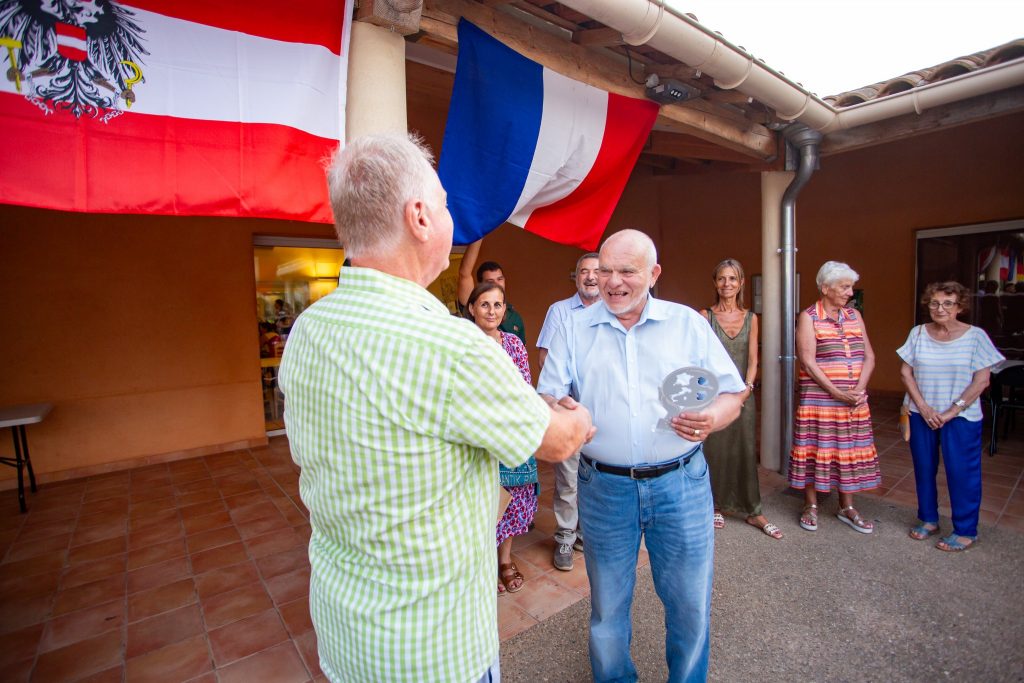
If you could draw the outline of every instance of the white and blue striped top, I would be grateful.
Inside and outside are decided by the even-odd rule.
[[[960,338],[950,341],[940,341],[933,339],[924,326],[913,327],[904,345],[896,351],[902,360],[913,368],[915,380],[924,398],[931,407],[941,412],[953,404],[971,382],[973,374],[979,370],[991,367],[1005,358],[994,346],[986,333],[980,328],[972,326]],[[969,421],[980,421],[982,417],[980,401],[975,401],[959,415]],[[908,395],[907,402],[912,412],[920,412]]]

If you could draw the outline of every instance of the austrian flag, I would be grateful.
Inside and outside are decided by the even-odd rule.
[[[609,93],[565,77],[523,56],[463,19],[458,26],[459,50],[455,81],[438,170],[455,224],[455,244],[467,244],[508,222],[553,241],[592,250],[597,246],[657,116],[659,107],[653,102]]]
[[[0,168],[0,202],[69,211],[278,218],[331,223],[323,165],[343,136],[351,0],[312,0],[292,5],[269,0],[126,0],[6,0],[0,4],[0,98],[0,124],[4,131],[4,163]]]

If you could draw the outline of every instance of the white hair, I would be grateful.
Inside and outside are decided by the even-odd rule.
[[[846,263],[835,261],[827,261],[820,268],[816,276],[816,283],[819,289],[825,285],[833,285],[842,280],[849,280],[854,283],[859,280],[859,274],[855,271]]]
[[[383,254],[395,247],[399,238],[404,208],[409,200],[426,199],[432,177],[432,155],[418,136],[405,134],[391,133],[364,136],[350,141],[337,151],[328,172],[328,183],[337,236],[349,257]]]
[[[615,233],[607,238],[602,246],[602,251],[605,246],[612,242],[623,239],[630,240],[638,246],[643,254],[646,268],[651,269],[657,264],[657,253],[655,245],[652,239],[645,233],[639,230],[627,228]]]

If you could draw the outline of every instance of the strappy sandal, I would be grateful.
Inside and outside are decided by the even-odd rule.
[[[873,532],[873,524],[863,519],[857,510],[852,505],[845,508],[841,508],[836,514],[838,519],[860,533],[869,534]],[[851,517],[848,513],[852,511],[853,515]]]
[[[499,577],[507,593],[514,593],[520,591],[523,587],[525,582],[525,578],[519,571],[513,562],[499,565]],[[519,584],[515,586],[511,585],[518,579]]]
[[[963,552],[975,546],[977,542],[977,537],[963,536],[959,535],[954,532],[948,536],[943,538],[937,543],[935,547],[946,552]],[[970,541],[967,543],[961,542],[961,538]]]
[[[929,526],[929,524],[923,522],[910,529],[908,535],[911,539],[921,541],[940,533],[940,529],[938,525]]]
[[[720,512],[715,512],[713,515],[713,525],[714,529],[723,529],[725,526],[725,520],[724,515]]]
[[[814,504],[804,506],[799,522],[800,527],[808,531],[816,531],[818,527],[818,506]]]
[[[750,520],[754,518],[748,517],[746,521],[752,526],[759,529],[764,533],[773,539],[780,540],[783,538],[783,534],[780,528],[775,524],[766,521],[763,526]]]

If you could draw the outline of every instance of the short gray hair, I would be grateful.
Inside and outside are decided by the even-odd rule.
[[[653,268],[657,263],[657,253],[655,245],[652,239],[645,233],[636,229],[627,228],[613,234],[606,239],[603,246],[614,240],[623,239],[627,239],[634,242],[640,246],[645,258],[645,267],[649,269]]]
[[[404,209],[408,201],[418,199],[426,201],[431,179],[433,157],[419,136],[393,133],[370,135],[351,140],[335,153],[328,174],[330,197],[337,235],[349,258],[385,253],[396,245],[399,238]]]
[[[832,285],[841,280],[850,280],[854,283],[859,280],[859,274],[855,271],[847,264],[843,262],[833,261],[827,261],[822,265],[817,274],[816,279],[816,284],[819,289],[824,285]]]
[[[579,257],[576,263],[576,266],[573,272],[574,278],[578,271],[583,261],[587,259],[599,259],[599,254],[595,252],[588,252]]]

